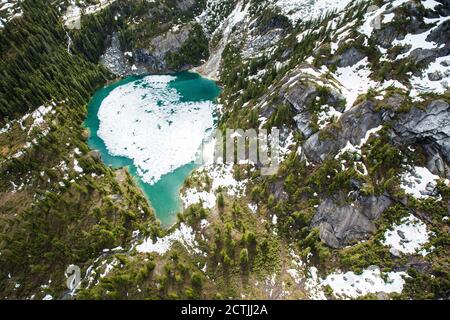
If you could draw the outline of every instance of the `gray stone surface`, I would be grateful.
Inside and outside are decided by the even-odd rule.
[[[319,95],[319,93],[317,85],[308,81],[299,81],[298,83],[285,89],[280,90],[280,96],[284,99],[286,103],[290,104],[295,112],[294,121],[296,122],[297,128],[303,135],[305,139],[309,138],[314,132],[310,125],[312,120],[311,107],[314,101]],[[338,111],[342,111],[342,105],[343,97],[337,92],[332,90],[325,98],[328,105],[335,107]]]
[[[167,64],[166,58],[169,53],[177,52],[188,38],[191,30],[191,25],[187,24],[187,25],[182,26],[177,30],[170,30],[164,34],[158,36],[152,39],[149,48],[143,48],[139,49],[134,52],[136,62],[145,66],[149,72],[156,73],[165,73],[171,71]]]
[[[285,95],[284,93],[284,98],[299,112],[304,112],[307,107],[311,105],[314,100],[318,95],[317,89],[315,85],[309,84],[299,84],[294,85]]]
[[[428,73],[428,79],[431,81],[439,81],[443,79],[443,75],[442,72],[441,72],[437,70],[437,71],[430,73]]]
[[[446,162],[437,146],[432,144],[424,144],[424,148],[426,155],[427,164],[426,165],[429,170],[434,174],[444,177],[450,178],[450,165]]]
[[[313,132],[310,126],[311,119],[311,115],[307,108],[312,104],[314,100],[318,95],[317,89],[314,85],[306,83],[307,84],[299,83],[294,86],[295,87],[290,88],[287,92],[283,94],[284,98],[295,110],[296,114],[294,118],[298,129],[306,138],[311,136]]]
[[[303,148],[305,154],[308,159],[316,163],[322,162],[329,157],[333,157],[349,142],[355,145],[359,145],[366,134],[368,130],[378,127],[382,122],[382,116],[374,110],[375,106],[372,101],[365,101],[355,106],[343,114],[339,121],[340,129],[336,129],[331,133],[332,138],[321,138],[319,132],[314,134],[304,143]]]
[[[393,202],[388,197],[384,196],[379,197],[371,196],[361,199],[352,205],[338,205],[333,199],[326,199],[320,205],[311,223],[313,227],[318,227],[320,232],[320,238],[329,246],[335,248],[341,248],[352,243],[354,241],[358,241],[366,239],[377,230],[374,223],[381,215]]]
[[[393,128],[398,137],[396,139],[399,143],[408,144],[423,142],[436,146],[446,160],[447,164],[450,163],[450,104],[443,100],[435,100],[429,104],[425,110],[414,108],[408,113],[400,115],[398,120],[395,124]]]
[[[397,39],[401,38],[399,31],[392,25],[388,25],[380,30],[375,30],[374,32],[374,36],[377,43],[382,47],[386,49],[390,48],[391,47],[394,40]]]
[[[188,38],[191,30],[191,24],[182,26],[177,30],[171,30],[162,35],[155,37],[148,48],[140,48],[133,50],[131,57],[127,56],[122,52],[117,34],[113,34],[110,46],[102,56],[100,60],[102,64],[106,66],[110,71],[119,76],[126,76],[132,74],[159,73],[165,73],[179,70],[170,70],[166,62],[167,54],[171,52],[177,52]],[[189,5],[190,1],[183,1],[184,5]],[[192,66],[186,66],[187,69]]]
[[[151,42],[149,50],[154,57],[163,62],[168,53],[177,52],[188,38],[192,27],[188,24],[183,26],[178,30],[171,30],[165,33],[154,38]]]
[[[355,48],[351,48],[347,49],[343,54],[338,57],[338,66],[341,67],[347,67],[352,66],[363,59],[366,55],[364,54]]]
[[[132,74],[143,74],[147,72],[145,68],[141,66],[140,67],[132,68],[132,59],[128,60],[128,59],[122,51],[120,47],[120,42],[117,34],[113,34],[110,47],[108,47],[104,54],[100,58],[100,62],[108,69],[113,73],[119,76],[123,77]]]

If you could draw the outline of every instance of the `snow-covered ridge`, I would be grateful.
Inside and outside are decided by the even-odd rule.
[[[328,79],[332,85],[338,89],[347,101],[347,110],[351,108],[359,96],[366,93],[370,90],[378,90],[381,94],[389,88],[396,88],[406,91],[411,88],[411,96],[420,101],[420,94],[431,92],[441,94],[449,89],[450,79],[450,56],[439,57],[429,64],[425,70],[418,74],[408,73],[409,84],[405,82],[401,83],[393,79],[381,81],[376,81],[374,77],[379,70],[374,70],[367,56],[361,55],[361,59],[356,59],[345,66],[339,67],[332,73],[325,64],[313,71],[311,67],[302,71],[315,77],[315,82],[322,85],[321,79]],[[441,50],[444,44],[438,44],[427,38],[444,25],[449,18],[443,16],[433,19],[424,19],[429,29],[423,33],[409,34],[401,40],[394,40],[391,45],[404,46],[408,50],[397,56],[394,61],[386,49],[380,46],[376,46],[382,55],[380,60],[394,63],[413,56],[422,50]],[[369,10],[362,19],[362,25],[356,28],[358,32],[369,38],[374,36],[377,18],[382,28],[396,19],[395,10],[399,7],[406,4],[409,0],[395,0],[387,3],[383,6],[373,11]],[[337,20],[333,19],[326,28],[331,31],[333,41],[331,43],[331,54],[335,54],[339,48],[354,40],[351,31],[355,29],[356,19],[337,29]],[[290,8],[303,5],[304,7],[317,5],[320,9],[320,3],[326,3],[327,1],[276,1],[275,3],[281,4],[283,13],[289,16]],[[421,4],[426,8],[432,9],[441,3],[434,1],[422,1]],[[297,36],[298,42],[302,41],[307,34],[317,32],[317,30],[305,30]],[[337,10],[352,10],[343,8],[350,3],[340,2],[341,7],[336,7]],[[314,60],[312,55],[306,61],[310,66]],[[309,15],[308,10],[302,11],[305,15]],[[364,45],[368,44],[367,40]]]
[[[82,15],[88,15],[96,13],[106,8],[117,0],[99,0],[99,3],[94,5],[79,7],[74,0],[71,0],[71,4],[66,12],[63,17],[63,20],[66,27],[71,26],[75,23],[81,19]],[[79,2],[82,6],[83,1]]]
[[[434,62],[430,63],[420,76],[410,74],[410,83],[412,88],[411,95],[415,97],[422,93],[426,93],[430,92],[439,94],[443,94],[449,89],[450,79],[450,55],[442,57],[438,57]],[[395,60],[399,60],[411,57],[413,53],[423,50],[436,50],[443,47],[433,41],[427,40],[429,36],[450,19],[442,16],[438,17],[433,19],[424,18],[425,24],[434,24],[434,26],[424,32],[416,34],[408,34],[402,39],[393,41],[392,46],[404,47],[409,49],[397,56]],[[379,22],[383,24],[389,23],[395,19],[395,13],[393,13],[395,9],[409,2],[409,0],[394,0],[375,10],[367,13],[364,17],[364,22],[358,31],[370,38],[373,34],[375,29],[374,22],[377,18],[384,17]],[[443,4],[433,0],[420,1],[420,3],[425,9],[432,10],[437,6]],[[387,61],[391,60],[384,55],[381,59]],[[386,49],[378,48],[382,53],[386,53]]]
[[[301,20],[304,21],[313,20],[319,18],[326,13],[334,10],[341,11],[349,4],[353,1],[351,0],[341,0],[337,1],[333,0],[275,0],[274,5],[280,9],[282,13],[288,17],[293,23],[295,23]]]
[[[213,128],[213,116],[214,104],[210,102],[180,102],[181,97],[176,90],[168,87],[169,82],[177,79],[172,76],[149,76],[143,79],[121,86],[112,91],[103,101],[98,114],[100,125],[98,134],[104,141],[109,153],[115,156],[122,156],[133,160],[143,181],[152,184],[156,183],[162,176],[173,171],[178,168],[195,160],[207,130]]]

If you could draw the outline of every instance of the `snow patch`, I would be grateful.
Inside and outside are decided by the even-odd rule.
[[[83,173],[83,169],[80,167],[77,159],[74,159],[74,166],[73,168],[75,172],[79,173]]]
[[[212,193],[204,191],[199,191],[195,189],[187,189],[181,197],[182,200],[185,208],[187,208],[192,205],[202,203],[204,207],[211,209],[215,207],[216,201],[216,196]]]
[[[162,255],[170,250],[174,242],[178,242],[181,244],[190,252],[200,253],[200,251],[197,247],[197,243],[195,239],[195,234],[192,228],[183,223],[181,223],[178,229],[177,229],[168,235],[162,238],[158,238],[155,243],[151,239],[147,239],[141,244],[136,247],[138,252],[145,253],[149,253],[154,252]]]
[[[359,95],[364,94],[372,87],[376,87],[378,83],[370,79],[371,70],[368,66],[368,59],[367,57],[355,64],[356,65],[340,68],[338,68],[335,73],[336,79],[341,83],[342,87],[342,92],[346,98],[347,102],[347,110],[352,107],[354,103]]]
[[[343,10],[349,4],[353,1],[351,0],[341,0],[339,1],[331,0],[277,0],[274,3],[276,7],[280,8],[281,12],[290,19],[293,24],[294,24],[300,20],[304,21],[313,20],[319,18],[328,12],[335,10],[338,12]]]
[[[410,215],[401,220],[400,224],[395,224],[391,230],[387,230],[384,235],[385,239],[383,245],[391,247],[390,251],[394,256],[399,256],[399,253],[408,254],[414,254],[426,244],[429,240],[429,234],[427,230],[426,224],[412,215]],[[423,254],[427,254],[424,251]]]
[[[212,189],[215,193],[220,187],[226,189],[229,196],[235,196],[239,197],[244,195],[246,187],[247,182],[246,180],[238,181],[234,179],[232,171],[234,166],[230,165],[217,164],[215,165],[205,167],[207,171],[212,180]]]
[[[402,181],[401,186],[407,194],[409,194],[418,199],[426,198],[434,194],[434,192],[436,185],[436,181],[440,179],[440,177],[431,173],[427,168],[415,166],[409,169],[409,170],[400,176]],[[444,180],[448,185],[449,181]]]
[[[326,106],[322,106],[322,110],[321,111],[318,115],[318,120],[319,128],[322,129],[326,127],[331,123],[334,121],[332,120],[336,121],[339,120],[342,115],[342,113],[338,111],[334,108],[332,106],[324,105]]]
[[[334,273],[327,276],[325,280],[321,282],[321,286],[329,285],[333,290],[333,294],[346,298],[355,298],[366,295],[370,293],[401,293],[405,282],[404,277],[407,276],[406,272],[391,272],[382,274],[379,267],[374,266],[364,270],[363,270],[362,274],[358,275],[353,272],[341,273]]]
[[[434,62],[430,63],[428,67],[423,72],[421,76],[413,76],[410,80],[412,87],[411,96],[417,96],[422,93],[431,92],[438,94],[442,94],[449,90],[450,86],[450,56],[446,56],[437,58]],[[434,75],[436,78],[431,77]]]

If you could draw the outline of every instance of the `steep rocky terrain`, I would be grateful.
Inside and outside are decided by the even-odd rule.
[[[2,125],[0,131],[0,209],[2,233],[0,245],[0,297],[5,298],[96,298],[101,299],[185,298],[342,299],[346,298],[447,299],[450,292],[449,244],[450,178],[450,4],[448,0],[404,1],[282,1],[278,0],[136,1],[115,0],[99,6],[93,1],[83,1],[82,30],[65,30],[63,17],[70,2],[62,0],[51,16],[58,16],[60,26],[54,32],[68,61],[97,67],[99,71],[81,82],[86,93],[113,77],[133,74],[160,73],[192,69],[222,84],[219,128],[281,128],[282,162],[277,175],[263,177],[257,165],[208,165],[197,169],[186,181],[181,194],[186,208],[170,231],[160,229],[148,205],[125,172],[106,169],[93,152],[87,149],[82,126],[88,95],[72,97],[67,89],[67,101],[39,104],[54,95],[52,90],[43,90],[38,99],[26,103],[27,108],[10,112],[7,102],[24,103],[1,91]],[[68,294],[64,281],[65,265],[79,264],[82,274],[81,289]],[[24,4],[24,17],[9,19],[3,32],[7,36],[32,11]],[[11,69],[7,83],[28,87],[28,82]],[[2,34],[2,56],[12,51]],[[83,239],[74,250],[76,230],[81,230]],[[82,212],[75,209],[79,203],[85,204]],[[64,148],[64,134],[71,142]],[[68,218],[63,208],[72,208]]]

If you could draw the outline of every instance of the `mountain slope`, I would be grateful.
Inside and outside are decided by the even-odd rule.
[[[0,36],[3,69],[1,100],[0,159],[0,213],[2,218],[0,294],[5,298],[68,298],[63,272],[69,263],[81,266],[82,288],[71,298],[134,299],[219,298],[272,299],[373,298],[419,299],[448,298],[450,284],[448,219],[450,208],[450,100],[448,88],[450,74],[449,1],[310,1],[212,0],[196,2],[187,0],[155,2],[118,0],[82,16],[82,30],[64,30],[64,14],[69,1],[50,8],[22,3],[23,15],[7,22]],[[84,106],[96,87],[115,76],[192,69],[221,83],[219,128],[281,128],[282,162],[276,176],[262,176],[258,165],[204,165],[186,180],[182,193],[185,209],[172,229],[161,230],[145,200],[124,171],[112,172],[87,148],[81,125],[86,113]],[[42,15],[48,18],[48,30],[31,22]],[[72,79],[67,83],[58,77],[62,71]],[[82,241],[74,241],[80,229]],[[41,48],[45,38],[48,48]]]

